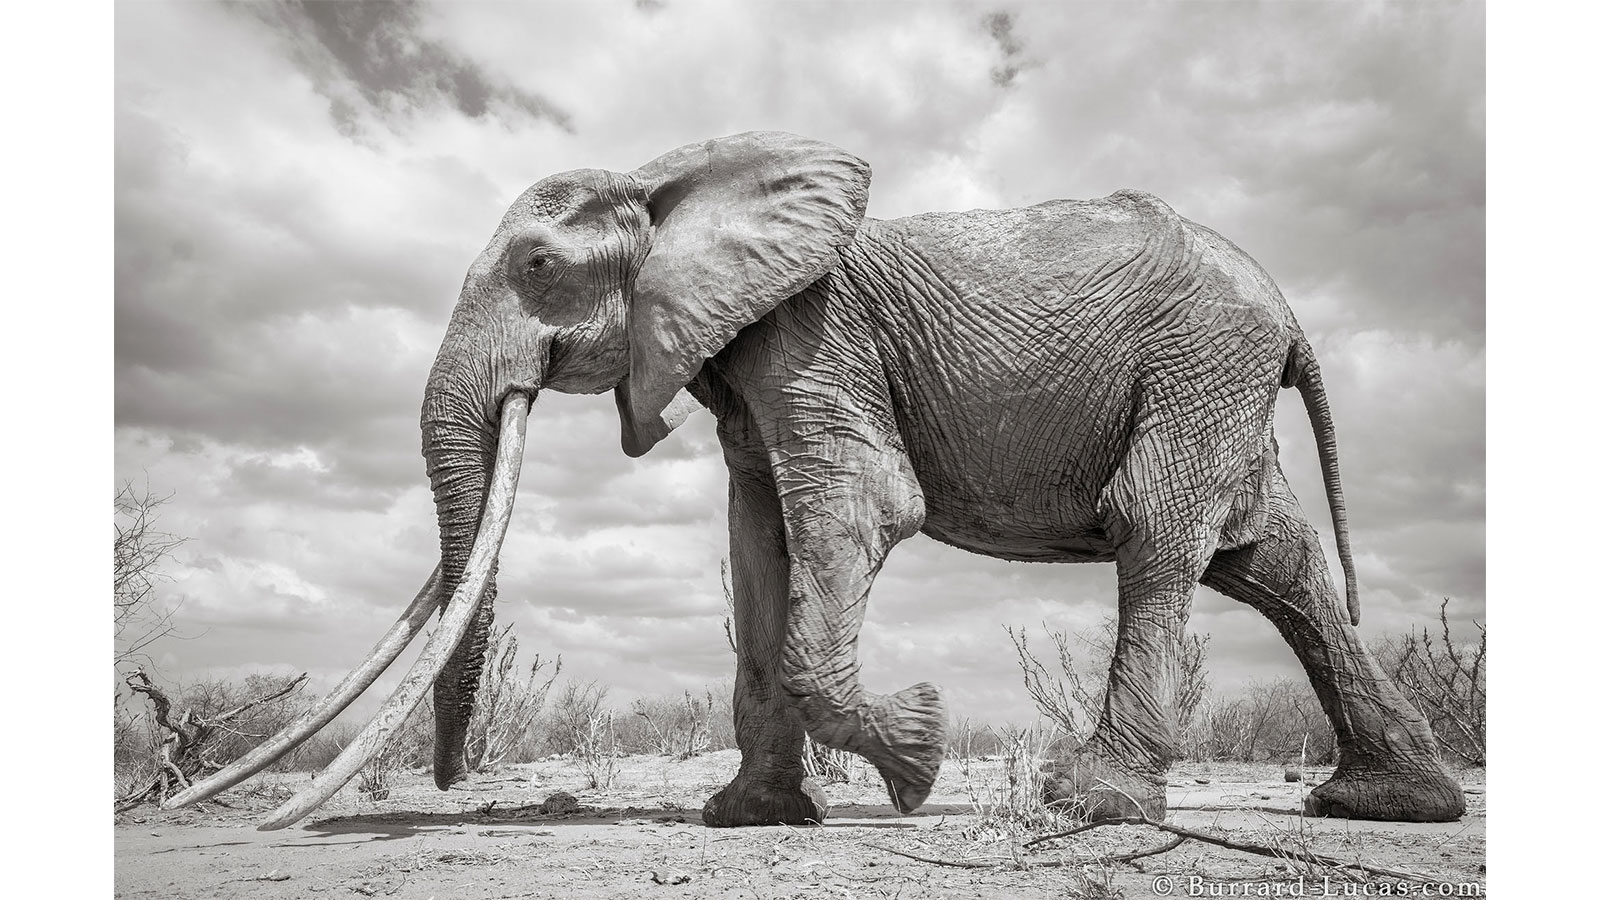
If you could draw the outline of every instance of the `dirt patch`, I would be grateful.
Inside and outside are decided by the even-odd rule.
[[[627,898],[948,897],[1261,896],[1259,884],[1316,895],[1326,875],[1339,892],[1351,875],[1193,843],[1133,862],[1105,864],[1096,859],[1162,844],[1169,836],[1136,825],[1100,829],[1037,852],[1022,849],[1022,836],[994,827],[983,811],[1004,771],[998,762],[947,763],[926,806],[905,817],[888,805],[876,774],[857,770],[851,782],[827,787],[834,809],[823,828],[707,829],[700,822],[699,807],[738,768],[736,750],[681,761],[635,756],[620,763],[615,788],[595,791],[573,763],[559,759],[512,767],[440,793],[423,772],[400,774],[388,800],[365,802],[348,787],[308,822],[277,832],[256,832],[254,824],[310,775],[266,776],[221,796],[232,808],[212,804],[169,813],[144,807],[118,817],[115,830],[116,896],[131,898],[431,898]],[[1309,769],[1301,783],[1285,783],[1281,765],[1185,764],[1170,774],[1168,822],[1246,842],[1306,847],[1318,853],[1434,875],[1452,885],[1481,886],[1484,879],[1485,800],[1481,770],[1459,773],[1468,794],[1467,815],[1457,823],[1417,824],[1304,819],[1298,814],[1303,793],[1326,778],[1328,770]],[[580,807],[571,813],[541,813],[539,803],[556,790],[575,794]],[[992,867],[960,868],[915,861],[892,851]]]

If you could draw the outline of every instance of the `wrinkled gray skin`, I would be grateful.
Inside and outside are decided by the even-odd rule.
[[[1261,610],[1295,649],[1339,737],[1339,769],[1309,800],[1310,812],[1371,819],[1451,820],[1464,810],[1461,790],[1439,767],[1433,734],[1363,648],[1313,531],[1279,469],[1271,423],[1279,387],[1300,387],[1316,430],[1343,550],[1346,546],[1330,420],[1311,349],[1272,280],[1239,248],[1148,195],[1125,190],[1101,200],[1048,202],[1022,209],[928,214],[890,221],[866,220],[867,164],[831,146],[785,134],[755,132],[681,148],[629,174],[584,169],[545,178],[516,200],[469,273],[426,389],[422,437],[441,527],[446,597],[455,586],[480,516],[501,399],[510,391],[616,392],[625,451],[639,456],[677,425],[668,403],[683,388],[715,414],[730,478],[730,542],[739,656],[734,697],[740,773],[704,807],[708,825],[799,823],[826,815],[826,797],[801,775],[802,735],[861,754],[879,768],[899,809],[911,811],[927,797],[942,759],[947,715],[938,688],[926,683],[881,696],[860,685],[856,645],[869,589],[889,550],[916,531],[977,553],[1014,560],[1116,563],[1119,583],[1119,629],[1102,723],[1083,752],[1057,766],[1053,795],[1086,801],[1097,816],[1165,815],[1165,772],[1173,753],[1174,656],[1199,582]],[[436,681],[436,782],[443,788],[464,777],[463,742],[492,616],[492,587],[475,628]]]

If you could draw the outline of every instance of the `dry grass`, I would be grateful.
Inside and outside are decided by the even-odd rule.
[[[1011,726],[991,731],[1003,773],[1002,779],[979,778],[971,758],[959,758],[967,795],[972,805],[975,820],[963,831],[969,839],[982,843],[1003,842],[1013,848],[1019,848],[1022,842],[1039,833],[1066,828],[1080,821],[1059,806],[1043,802],[1045,779],[1042,767],[1060,737],[1057,725],[1036,723],[1031,729]]]

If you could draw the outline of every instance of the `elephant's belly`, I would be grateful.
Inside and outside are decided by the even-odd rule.
[[[1007,560],[1043,562],[1103,562],[1113,560],[1113,548],[1099,529],[1086,530],[1076,535],[1045,536],[1008,529],[1003,521],[998,521],[991,527],[975,528],[966,523],[936,522],[931,515],[921,531],[927,535],[944,543],[979,554]]]
[[[1115,459],[1103,442],[1097,453],[1062,444],[1059,430],[991,427],[945,442],[939,452],[910,452],[924,498],[925,516],[922,531],[935,539],[979,554],[1014,560],[1073,562],[1112,560],[1112,547],[1105,534],[1098,498],[1114,469]],[[1053,447],[1047,456],[1034,451],[1037,447]],[[952,452],[951,447],[969,449]]]

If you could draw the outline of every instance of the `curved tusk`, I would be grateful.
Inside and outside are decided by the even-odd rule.
[[[310,814],[341,788],[385,746],[394,732],[401,726],[458,645],[474,617],[496,563],[512,511],[526,437],[526,421],[530,400],[526,393],[512,391],[503,402],[498,447],[489,492],[475,541],[460,581],[435,630],[417,661],[366,727],[310,785],[273,812],[257,829],[263,831],[280,829]]]
[[[168,798],[161,806],[165,809],[174,809],[207,799],[233,786],[277,761],[325,726],[366,690],[421,631],[442,600],[439,594],[442,566],[437,566],[415,598],[362,662],[344,678],[334,690],[276,735],[209,777]]]

